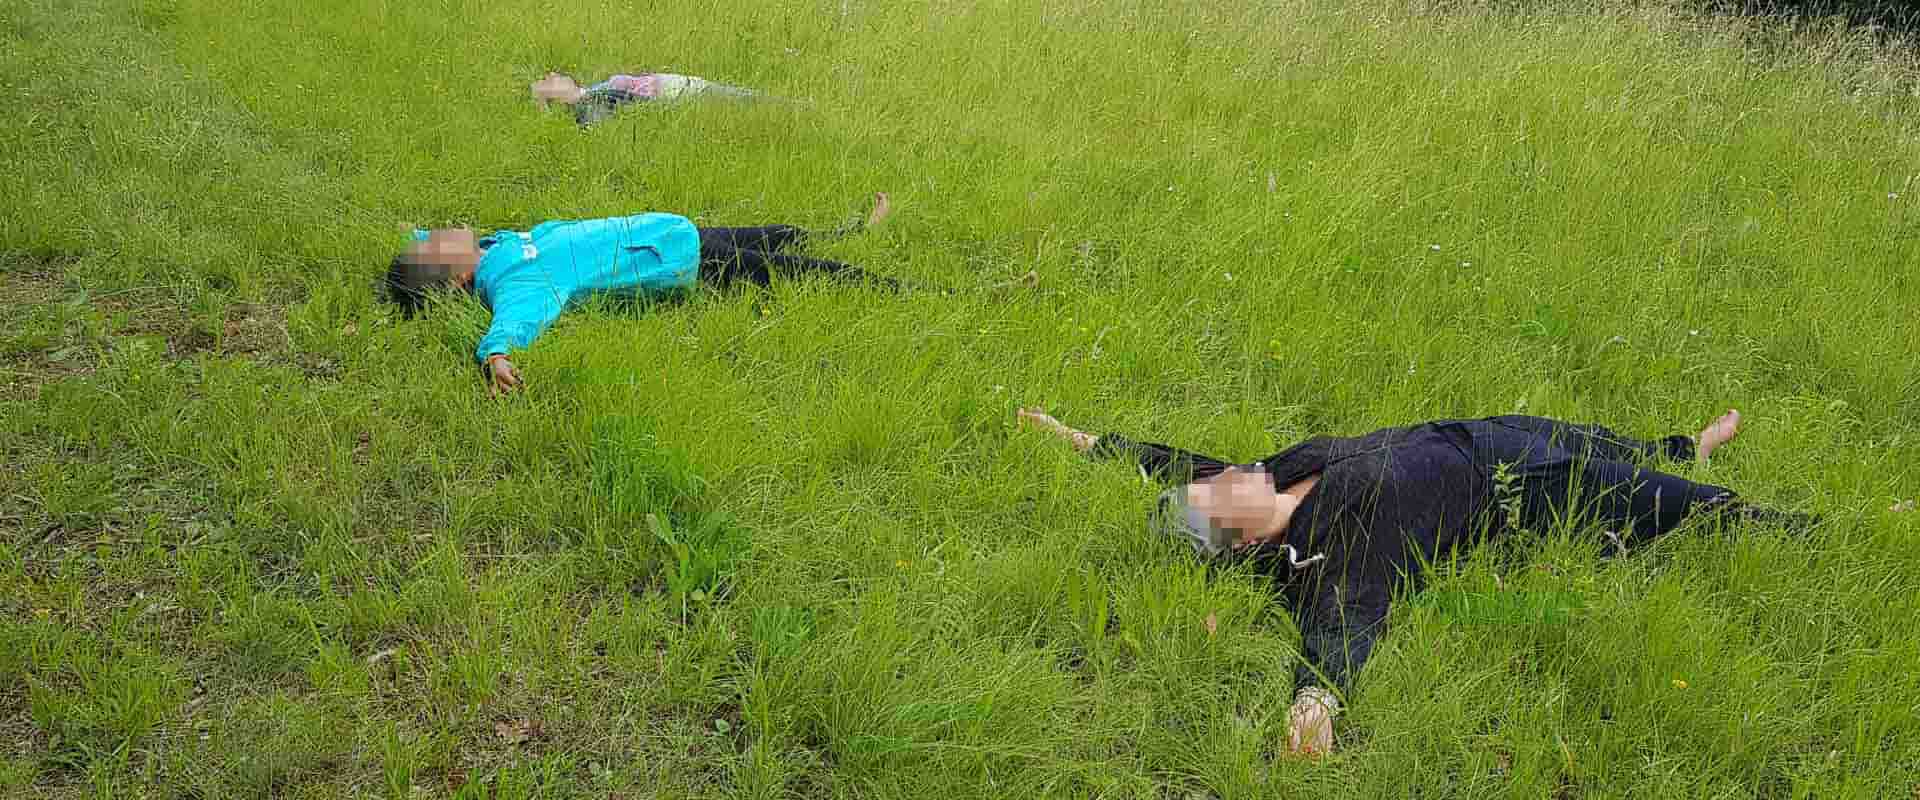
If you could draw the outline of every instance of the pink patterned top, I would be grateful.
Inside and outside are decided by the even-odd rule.
[[[589,88],[589,92],[593,92],[610,90],[624,92],[639,98],[655,98],[659,90],[659,81],[656,74],[647,74],[633,75],[621,74],[612,76],[606,80]]]

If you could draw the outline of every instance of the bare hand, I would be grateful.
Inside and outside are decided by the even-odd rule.
[[[515,367],[510,360],[503,356],[495,356],[488,360],[491,383],[491,393],[495,396],[509,393],[523,385]]]
[[[1077,451],[1084,452],[1092,448],[1097,441],[1098,437],[1070,428],[1037,407],[1019,409],[1017,417],[1023,425],[1029,423],[1054,433],[1070,442]]]
[[[1331,753],[1333,745],[1332,720],[1337,711],[1337,701],[1333,701],[1330,694],[1324,690],[1304,690],[1290,709],[1288,751],[1294,754],[1309,757],[1318,757]]]

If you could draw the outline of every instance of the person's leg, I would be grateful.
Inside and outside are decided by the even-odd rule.
[[[894,279],[874,274],[855,266],[831,260],[760,251],[741,251],[745,256],[762,258],[776,272],[787,278],[796,278],[808,273],[824,273],[841,280],[870,283],[899,292],[909,287]]]
[[[1709,503],[1699,509],[1698,513],[1717,513],[1728,519],[1778,527],[1791,533],[1800,534],[1806,533],[1823,522],[1819,515],[1788,512],[1747,503],[1734,496],[1727,496],[1716,502]]]
[[[1524,493],[1532,520],[1546,525],[1546,514],[1556,521],[1569,517],[1591,520],[1605,528],[1614,545],[1622,549],[1652,541],[1694,517],[1715,514],[1727,519],[1779,526],[1799,534],[1819,523],[1818,517],[1782,512],[1751,505],[1728,488],[1693,481],[1622,461],[1593,458],[1564,461],[1525,480]]]
[[[718,247],[775,252],[808,239],[808,232],[798,227],[789,225],[770,225],[751,227],[727,227],[699,228],[698,232],[703,252],[710,247]]]
[[[749,89],[690,76],[683,91],[684,95],[700,95],[722,97],[738,99],[749,99],[758,97],[760,93]]]
[[[762,96],[760,91],[728,84],[709,82],[703,91],[720,96],[738,99],[757,99]]]
[[[648,76],[651,80],[655,99],[666,101],[675,100],[693,93],[691,90],[694,79],[689,76],[669,73],[652,73]]]
[[[759,258],[743,257],[744,252],[723,239],[708,240],[706,229],[702,229],[702,239],[699,256],[698,281],[723,289],[738,281],[742,280],[762,286],[771,286],[772,276],[769,265]]]
[[[842,280],[867,281],[896,291],[906,288],[895,280],[870,273],[857,267],[839,262],[736,247],[716,243],[710,247],[703,244],[699,269],[700,280],[718,286],[725,286],[742,279],[764,286],[770,285],[773,273],[792,278],[813,272],[826,273]]]
[[[876,192],[873,199],[873,206],[864,218],[857,216],[841,226],[824,232],[808,230],[797,226],[782,224],[745,227],[702,227],[698,229],[702,248],[719,247],[776,252],[795,246],[803,247],[811,241],[840,239],[863,232],[883,222],[891,213],[890,197],[884,192]]]
[[[1689,515],[1710,506],[1731,502],[1735,494],[1731,490],[1640,467],[1628,462],[1595,458],[1574,465],[1573,481],[1569,481],[1567,511],[1584,513],[1590,518],[1616,530],[1626,544],[1641,544],[1671,531]]]
[[[1575,454],[1613,461],[1641,461],[1663,456],[1679,462],[1693,461],[1695,454],[1695,439],[1682,435],[1667,436],[1653,443],[1629,437],[1597,424],[1579,424],[1539,417],[1510,415],[1494,418],[1497,423],[1528,432]]]

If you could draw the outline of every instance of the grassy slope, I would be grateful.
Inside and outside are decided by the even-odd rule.
[[[633,10],[605,1],[527,12],[508,3],[343,1],[323,13],[274,2],[0,0],[0,86],[15,113],[0,132],[3,466],[0,470],[0,794],[195,795],[718,796],[1264,796],[1312,788],[1337,794],[1886,796],[1908,791],[1920,761],[1920,549],[1892,501],[1916,495],[1915,158],[1908,74],[1892,56],[1824,41],[1763,60],[1729,31],[1652,12],[1433,16],[1386,3],[1193,4],[1113,0],[1072,12],[1017,3],[779,2]],[[1806,550],[1764,532],[1733,543],[1688,537],[1619,563],[1549,536],[1514,565],[1466,564],[1442,588],[1570,593],[1584,608],[1563,625],[1486,625],[1409,606],[1369,670],[1330,764],[1277,761],[1292,664],[1292,626],[1254,578],[1207,575],[1141,532],[1138,480],[1007,427],[1015,403],[1043,402],[1070,420],[1253,458],[1310,433],[1521,408],[1659,434],[1737,405],[1751,428],[1711,476],[1767,501],[1837,518]],[[570,316],[523,359],[533,391],[503,404],[484,400],[466,355],[486,316],[469,302],[398,325],[368,292],[405,222],[490,225],[662,207],[718,223],[833,222],[878,187],[903,207],[887,232],[825,250],[887,272],[971,287],[1038,269],[1042,292],[905,299],[816,284]],[[674,68],[812,101],[796,107],[646,109],[585,135],[525,103],[523,84],[545,69]]]

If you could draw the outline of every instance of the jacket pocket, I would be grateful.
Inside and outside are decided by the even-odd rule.
[[[679,276],[669,269],[665,261],[663,252],[657,246],[648,244],[622,245],[621,252],[621,269],[624,277],[632,282],[636,289],[643,291],[660,291],[674,288],[682,283]]]

